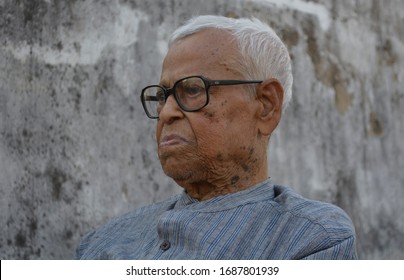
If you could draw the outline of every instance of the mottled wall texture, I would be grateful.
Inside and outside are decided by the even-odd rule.
[[[167,48],[167,36],[188,17],[198,14],[219,14],[233,17],[254,16],[272,25],[286,43],[291,53],[295,75],[294,98],[270,144],[270,174],[277,183],[289,185],[305,196],[335,203],[347,211],[355,225],[358,237],[358,251],[362,259],[404,259],[404,1],[352,0],[337,1],[329,0],[231,0],[103,0],[0,0],[0,259],[70,259],[81,235],[117,215],[179,192],[180,188],[162,173],[158,160],[154,140],[154,121],[147,119],[139,101],[139,90],[148,84],[159,82],[160,64]]]

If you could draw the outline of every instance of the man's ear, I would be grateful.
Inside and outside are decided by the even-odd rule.
[[[277,126],[280,120],[282,112],[283,97],[284,91],[282,86],[278,80],[274,79],[267,79],[257,86],[256,93],[257,99],[260,103],[260,108],[257,113],[258,121],[258,128],[260,133],[267,136],[271,134]]]

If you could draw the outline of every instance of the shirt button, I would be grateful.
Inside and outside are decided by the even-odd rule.
[[[160,248],[160,249],[164,250],[164,251],[169,249],[171,245],[169,241],[167,240],[165,240],[161,243]]]

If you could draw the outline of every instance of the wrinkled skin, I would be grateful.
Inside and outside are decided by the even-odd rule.
[[[245,189],[265,180],[268,176],[267,155],[267,147],[269,136],[278,124],[280,118],[283,93],[282,87],[276,80],[270,79],[258,85],[215,86],[210,88],[210,100],[208,105],[199,111],[195,112],[185,112],[181,110],[171,94],[167,100],[160,113],[156,131],[156,138],[158,146],[158,155],[164,172],[186,190],[190,196],[200,200],[204,200],[217,196]],[[166,56],[162,67],[161,84],[169,88],[179,79],[193,75],[201,75],[211,79],[245,79],[237,70],[234,58],[238,57],[238,52],[230,34],[225,31],[208,29],[181,39],[172,46]],[[256,87],[257,93],[253,98],[247,93],[250,86]]]

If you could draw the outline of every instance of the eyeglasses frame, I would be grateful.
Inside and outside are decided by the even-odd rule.
[[[200,110],[209,104],[209,88],[212,86],[240,85],[243,84],[258,84],[264,82],[261,80],[211,80],[203,76],[193,75],[194,76],[189,76],[176,81],[171,88],[167,88],[162,85],[150,85],[142,89],[141,96],[140,95],[142,105],[144,109],[147,116],[152,119],[158,119],[160,116],[153,116],[148,112],[147,107],[145,103],[146,101],[144,97],[146,90],[152,87],[158,87],[163,90],[165,99],[164,102],[166,102],[169,96],[173,94],[176,101],[178,105],[183,111],[188,112],[195,112]],[[200,78],[204,82],[206,95],[206,101],[204,105],[196,109],[190,110],[184,107],[180,101],[175,93],[175,89],[178,84],[183,81],[191,78]]]

